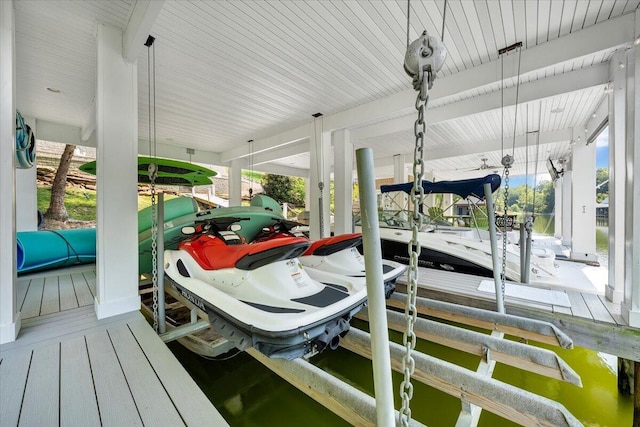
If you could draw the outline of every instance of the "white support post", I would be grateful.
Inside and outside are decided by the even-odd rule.
[[[97,27],[97,78],[96,101],[97,171],[97,294],[95,300],[95,308],[98,319],[138,310],[140,306],[140,298],[138,294],[138,257],[137,222],[131,219],[137,217],[137,168],[138,136],[137,65],[124,61],[122,54],[122,29],[99,23]]]
[[[625,70],[619,67],[619,63],[625,59],[623,52],[616,52],[610,60],[611,82],[614,90],[608,94],[609,112],[609,205],[608,215],[609,235],[608,285],[605,290],[607,299],[615,303],[622,302],[624,295],[625,253],[625,178],[626,158],[625,149],[626,115],[625,111],[626,97],[626,75]]]
[[[557,180],[553,183],[554,189],[554,237],[555,237],[561,240],[562,238],[562,230],[563,208],[562,210],[563,202],[563,186],[561,180]]]
[[[640,328],[640,227],[633,225],[640,215],[640,149],[637,144],[640,139],[640,50],[635,46],[626,52],[627,91],[626,114],[627,123],[626,154],[627,164],[625,186],[626,227],[625,236],[624,300],[621,308],[622,316],[631,327]],[[636,10],[636,17],[640,17]],[[640,25],[637,19],[636,26]]]
[[[334,132],[333,136],[334,148],[334,187],[335,197],[334,202],[335,206],[334,216],[335,220],[334,227],[334,231],[335,235],[350,233],[353,231],[352,218],[353,196],[353,145],[350,140],[350,135],[349,131],[344,129]]]
[[[310,211],[311,205],[310,199],[311,195],[310,182],[311,182],[310,175],[305,178],[305,198],[304,202],[305,206],[305,211]]]
[[[572,217],[571,222],[572,226],[571,259],[586,261],[597,261],[595,234],[595,210],[596,192],[595,185],[596,181],[595,166],[595,143],[586,144],[586,137],[582,137],[582,142],[578,142],[573,148],[572,169]],[[584,230],[594,230],[594,233],[585,233]]]
[[[319,117],[315,119],[314,131],[310,139],[310,219],[309,236],[312,241],[330,235],[330,212],[329,208],[330,202],[330,154],[331,132],[323,132],[323,118]],[[322,183],[324,189],[320,190],[318,183]]]
[[[19,332],[21,322],[16,300],[16,209],[15,166],[15,89],[16,85],[15,60],[15,21],[13,0],[0,1],[0,344],[15,341]]]
[[[566,246],[571,246],[572,238],[571,234],[572,230],[571,222],[572,218],[572,191],[571,187],[572,179],[572,171],[568,168],[559,182],[562,187],[562,207],[561,205],[562,213],[561,212],[562,220],[562,244]],[[570,161],[567,167],[571,168],[572,161]]]
[[[37,202],[37,166],[34,164],[30,169],[15,169],[16,191],[16,227],[17,231],[35,231],[38,227]],[[32,118],[25,117],[25,123],[30,126],[37,138],[36,120]]]
[[[228,192],[229,206],[240,206],[242,199],[242,170],[246,160],[238,158],[231,161],[228,170]]]

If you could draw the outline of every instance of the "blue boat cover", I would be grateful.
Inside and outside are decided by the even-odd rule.
[[[491,184],[492,193],[496,191],[500,186],[501,182],[501,177],[497,174],[491,174],[484,177],[471,179],[452,181],[443,181],[433,182],[423,179],[422,184],[425,194],[438,193],[449,193],[458,195],[464,199],[471,195],[480,199],[484,199],[484,184],[488,183]],[[413,181],[408,183],[385,185],[381,186],[381,193],[402,191],[411,194],[413,186]]]

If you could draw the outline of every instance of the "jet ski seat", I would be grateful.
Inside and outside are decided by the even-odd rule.
[[[358,246],[362,244],[362,237],[361,233],[354,233],[350,234],[344,234],[332,237],[323,238],[312,243],[308,250],[304,254],[304,256],[310,255],[323,256],[327,256],[343,250]]]
[[[181,242],[179,248],[189,253],[194,260],[205,270],[216,270],[226,268],[237,268],[243,270],[252,270],[273,262],[298,257],[309,247],[308,239],[296,237],[289,237],[248,244],[242,242],[238,236],[234,238],[231,231],[223,231],[216,235],[206,234],[199,235],[194,239]]]

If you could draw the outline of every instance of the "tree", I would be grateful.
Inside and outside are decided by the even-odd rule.
[[[608,168],[598,168],[596,171],[596,202],[600,203],[607,198],[609,194],[608,189],[609,191],[609,173]]]
[[[53,182],[49,207],[45,214],[45,218],[62,221],[66,221],[69,217],[64,202],[65,194],[66,190],[67,176],[70,165],[76,146],[74,145],[67,144],[64,150]]]
[[[296,206],[304,205],[304,183],[302,183],[302,190],[300,190],[300,182],[294,182],[294,179],[286,176],[271,174],[265,174],[262,181],[263,190],[265,194],[280,203],[290,203]]]

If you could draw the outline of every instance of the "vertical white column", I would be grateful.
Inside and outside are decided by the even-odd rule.
[[[571,258],[586,261],[596,261],[597,257],[595,253],[596,246],[595,237],[595,185],[596,181],[595,164],[595,142],[587,145],[585,137],[574,146],[572,164],[572,229]],[[585,230],[593,230],[593,232],[585,232]]]
[[[16,302],[16,250],[15,177],[14,173],[15,163],[15,24],[13,0],[0,1],[0,344],[14,341],[17,337],[20,327],[20,316]]]
[[[563,188],[561,180],[557,180],[553,183],[554,189],[554,236],[559,239],[562,239],[562,222],[563,214],[562,204],[563,194],[562,190]]]
[[[335,220],[334,227],[334,234],[352,233],[353,182],[353,144],[351,143],[349,131],[344,129],[333,132],[334,158],[334,216]]]
[[[314,131],[310,139],[310,227],[309,225],[310,239],[313,240],[330,235],[330,212],[329,208],[330,204],[330,163],[329,165],[330,154],[331,132],[323,132],[322,117],[315,118]],[[324,189],[320,190],[318,183],[322,183]]]
[[[310,198],[311,194],[310,185],[310,175],[305,178],[305,201],[304,199],[305,207],[305,211],[310,211],[310,205],[311,207]]]
[[[15,169],[16,189],[16,227],[17,231],[32,231],[37,230],[37,166],[34,164],[30,169]],[[37,138],[36,119],[25,117],[25,123],[29,125]]]
[[[623,317],[631,327],[640,327],[640,227],[632,226],[640,216],[640,147],[638,147],[640,139],[640,53],[635,46],[626,52],[627,91],[626,104],[626,121],[627,125],[626,154],[625,207],[626,216],[625,247],[624,299],[621,309]],[[640,25],[638,21],[639,15],[636,11],[636,26]]]
[[[563,178],[560,178],[559,183],[562,187],[562,207],[561,205],[562,213],[561,212],[562,220],[562,244],[566,246],[571,246],[572,236],[571,237],[572,228],[571,224],[572,214],[571,210],[572,208],[572,193],[571,189],[572,177],[572,172],[570,169],[572,161],[570,161],[567,167],[570,168],[564,172]]]
[[[228,170],[228,190],[229,206],[241,206],[242,188],[242,169],[245,164],[245,159],[233,159],[230,163]]]
[[[619,67],[619,63],[625,62],[624,52],[616,52],[610,60],[610,78],[613,91],[608,94],[609,110],[609,229],[609,240],[608,285],[605,290],[607,299],[615,303],[619,303],[623,300],[624,290],[625,258],[625,178],[626,158],[625,149],[626,115],[625,111],[626,97],[626,75],[625,70]]]
[[[97,27],[97,79],[96,102],[97,180],[97,294],[95,300],[96,315],[99,319],[140,309],[140,299],[138,293],[138,277],[137,206],[138,107],[137,100],[137,65],[125,61],[122,56],[122,30],[100,23]]]

